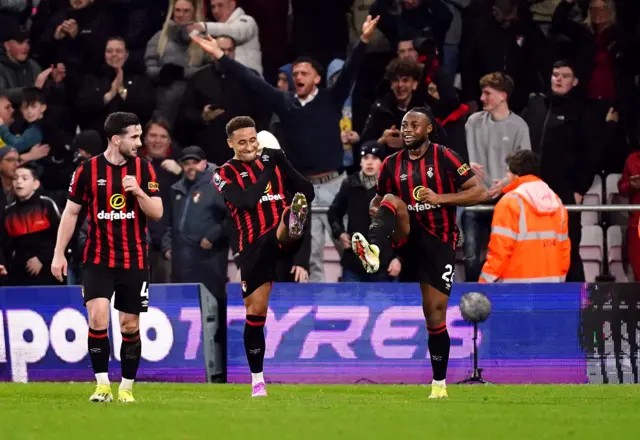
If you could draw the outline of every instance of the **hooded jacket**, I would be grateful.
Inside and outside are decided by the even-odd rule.
[[[8,94],[12,103],[19,101],[22,88],[33,86],[38,75],[42,70],[36,61],[31,58],[27,58],[24,62],[15,62],[9,58],[4,48],[0,48],[0,90]]]
[[[545,282],[564,282],[569,268],[571,245],[568,234],[568,214],[559,197],[540,179],[531,174],[514,179],[503,191],[505,195],[495,207],[487,259],[480,276],[479,283],[498,282],[524,283]]]

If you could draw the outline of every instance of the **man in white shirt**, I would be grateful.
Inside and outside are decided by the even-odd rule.
[[[191,25],[189,32],[196,30],[200,32],[205,32],[214,37],[226,36],[230,37],[235,41],[236,49],[236,61],[256,71],[262,75],[263,71],[258,26],[254,18],[246,14],[242,8],[237,7],[237,0],[211,0],[211,7],[212,13],[216,21],[214,22],[201,22]]]

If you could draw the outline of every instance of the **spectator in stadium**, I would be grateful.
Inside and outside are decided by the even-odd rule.
[[[102,132],[105,119],[110,114],[116,112],[132,112],[138,116],[143,125],[150,121],[155,105],[155,91],[149,79],[145,76],[128,70],[126,65],[129,55],[125,41],[120,37],[112,37],[107,41],[104,51],[104,64],[100,72],[87,74],[83,80],[76,98],[75,105],[81,130],[97,130]]]
[[[258,72],[261,76],[263,72],[262,63],[262,57],[259,36],[259,31],[258,26],[254,18],[246,14],[244,10],[237,6],[236,0],[211,0],[210,3],[213,17],[215,18],[216,22],[198,22],[191,24],[188,28],[189,33],[195,30],[216,37],[226,36],[232,38],[235,43],[235,59],[240,63]]]
[[[288,158],[296,169],[314,184],[316,197],[313,202],[312,208],[329,206],[335,197],[345,176],[341,173],[344,157],[344,149],[341,141],[339,121],[342,117],[342,107],[352,88],[355,77],[367,45],[373,35],[379,18],[369,17],[363,26],[361,41],[354,49],[334,86],[320,91],[318,87],[321,81],[321,69],[313,59],[307,58],[298,59],[293,66],[295,94],[285,93],[271,86],[249,69],[225,55],[213,38],[204,39],[193,35],[192,39],[219,61],[222,67],[242,81],[267,104],[268,108],[279,115],[286,135],[283,146]],[[325,233],[331,229],[324,214],[313,214],[312,221],[311,281],[324,281],[323,257]]]
[[[470,4],[472,0],[443,0],[452,15],[452,19],[446,34],[442,53],[443,65],[449,76],[453,80],[458,71],[459,46],[462,38],[463,25],[462,16],[466,7]]]
[[[530,11],[520,5],[519,0],[478,0],[471,3],[465,10],[465,21],[460,49],[460,69],[462,84],[463,100],[471,107],[472,113],[478,109],[477,100],[481,93],[478,87],[480,78],[492,72],[502,72],[508,74],[514,81],[517,86],[510,98],[509,105],[516,114],[526,106],[530,94],[543,91],[546,85],[542,78],[547,78],[552,63],[549,53],[546,38],[540,29],[532,20]]]
[[[396,55],[399,60],[403,60],[407,59],[415,61],[417,63],[419,60],[419,56],[413,42],[413,38],[401,38],[398,43],[396,51]]]
[[[599,127],[604,131],[604,119],[612,108],[619,114],[619,123],[613,126],[613,133],[609,133],[607,154],[603,156],[602,168],[607,172],[620,172],[630,151],[627,140],[632,142],[631,149],[636,147],[635,127],[637,115],[636,102],[638,98],[638,91],[633,79],[640,71],[640,64],[637,59],[638,35],[631,34],[625,35],[617,24],[615,3],[611,0],[590,0],[587,18],[582,25],[570,20],[570,13],[574,6],[576,0],[563,0],[556,9],[552,21],[552,32],[568,37],[572,43],[571,47],[578,71],[586,90],[590,104],[600,116]],[[614,136],[613,142],[610,135]]]
[[[216,164],[222,164],[233,156],[233,150],[228,146],[225,126],[234,116],[249,115],[256,121],[260,128],[266,128],[270,117],[270,112],[265,110],[259,99],[251,90],[244,81],[229,73],[228,69],[215,61],[194,74],[189,80],[181,102],[176,123],[178,137],[183,145],[197,145],[203,148],[209,161]],[[218,45],[225,53],[228,58],[235,59],[235,41],[229,37],[223,36],[216,38]]]
[[[554,64],[551,81],[551,92],[548,96],[538,95],[531,97],[523,116],[529,127],[533,151],[537,153],[540,159],[540,176],[561,199],[565,205],[581,204],[584,196],[589,189],[597,171],[597,163],[600,153],[600,139],[597,128],[600,124],[586,106],[585,99],[578,88],[579,82],[576,71],[568,61],[559,61]],[[569,235],[572,246],[571,264],[567,278],[567,282],[585,282],[585,276],[579,250],[582,229],[580,213],[569,213]]]
[[[360,137],[353,125],[353,106],[352,94],[350,94],[345,101],[342,111],[342,118],[340,122],[341,137],[344,147],[344,159],[343,164],[346,169],[354,165],[355,149],[359,145]],[[329,65],[327,71],[327,86],[332,87],[337,80],[344,66],[344,60],[338,59],[334,59]]]
[[[199,47],[190,41],[188,26],[196,22],[201,22],[204,17],[202,0],[171,0],[168,13],[162,29],[155,34],[148,43],[145,55],[145,62],[147,75],[157,87],[156,115],[166,120],[173,126],[179,107],[180,100],[186,87],[186,81],[208,61]]]
[[[470,165],[475,174],[482,180],[489,189],[488,193],[491,200],[497,200],[502,194],[502,190],[509,182],[509,178],[506,159],[511,154],[519,150],[531,150],[529,130],[525,120],[510,111],[508,100],[514,88],[513,80],[507,75],[500,73],[493,73],[483,77],[480,81],[481,95],[483,110],[470,116],[465,126]],[[464,262],[467,281],[474,281],[478,279],[482,265],[481,256],[488,243],[492,218],[492,212],[483,212],[465,211],[461,218],[464,235]]]
[[[140,154],[151,163],[156,173],[158,182],[161,188],[167,188],[161,194],[163,206],[168,207],[172,202],[171,195],[168,189],[180,179],[183,171],[182,167],[178,162],[181,154],[177,146],[173,144],[170,128],[167,122],[159,118],[154,118],[146,124],[143,135],[143,145]],[[170,213],[165,210],[162,219],[148,224],[149,238],[149,259],[151,270],[151,283],[171,283],[171,263],[165,257],[163,246],[163,238],[170,220]]]
[[[12,203],[15,197],[13,190],[13,182],[16,169],[19,163],[20,157],[16,149],[10,146],[6,146],[0,149],[0,179],[2,184],[1,193],[2,198],[0,206],[0,214],[4,212],[4,208],[7,204]]]
[[[618,183],[618,189],[620,194],[629,198],[629,203],[636,205],[640,204],[640,151],[635,151],[627,158],[622,177]],[[633,271],[635,282],[640,281],[640,245],[639,226],[640,212],[636,211],[631,211],[628,219],[627,232],[628,258]],[[640,125],[639,127],[639,138],[640,136]]]
[[[26,87],[36,87],[52,93],[49,89],[60,86],[66,75],[64,64],[59,63],[44,70],[39,65],[30,55],[30,46],[29,31],[20,28],[18,24],[9,22],[3,32],[5,36],[3,46],[0,50],[0,90],[7,94],[12,103],[17,105],[20,101],[22,89]]]
[[[31,13],[31,7],[34,0],[3,0],[0,4],[0,29],[7,27],[7,22],[14,21],[18,22],[21,25],[25,25]]]
[[[5,208],[3,223],[3,248],[8,261],[9,283],[16,286],[51,285],[59,284],[48,269],[51,264],[60,216],[58,208],[53,200],[39,194],[40,183],[35,169],[21,164],[16,170],[13,184],[16,200]]]
[[[18,135],[13,134],[9,128],[10,120],[6,122],[0,117],[0,137],[3,141],[12,146],[21,154],[27,153],[36,145],[41,143],[43,139],[43,133],[40,124],[47,107],[43,93],[37,88],[31,87],[23,90],[21,97],[20,110],[22,118],[27,125],[23,131]]]
[[[367,239],[370,221],[369,204],[376,194],[377,179],[384,154],[385,146],[373,140],[364,143],[361,149],[360,172],[352,174],[342,182],[340,190],[333,201],[329,209],[328,216],[334,239],[339,241],[343,250],[341,259],[342,273],[342,282],[365,282],[388,281],[392,278],[398,276],[402,267],[399,259],[395,258],[389,263],[386,271],[381,270],[373,274],[366,273],[362,264],[351,248],[351,237],[354,232],[362,233]],[[345,215],[349,218],[346,231],[344,225],[344,219]]]
[[[229,252],[227,237],[224,231],[224,224],[228,211],[222,196],[211,183],[215,167],[207,162],[204,151],[195,145],[184,149],[180,161],[184,172],[182,178],[170,187],[169,203],[166,207],[169,212],[166,232],[163,241],[164,256],[172,265],[172,281],[178,283],[203,283],[215,297],[224,296]]]
[[[49,19],[47,26],[42,37],[42,50],[39,55],[44,65],[50,65],[56,63],[63,63],[65,67],[65,72],[70,84],[79,84],[87,73],[97,73],[104,62],[103,51],[108,39],[113,33],[114,28],[109,16],[102,5],[94,0],[69,0],[70,8],[60,11]]]
[[[5,124],[10,126],[14,121],[14,109],[8,95],[0,89],[0,119]],[[0,136],[0,148],[6,147],[7,142]]]
[[[535,283],[564,282],[569,269],[571,244],[568,235],[568,213],[557,194],[539,178],[540,172],[536,154],[528,150],[520,150],[507,157],[510,182],[502,191],[506,194],[496,205],[492,223],[492,229],[487,258],[479,279],[480,283],[501,282],[510,283]]]

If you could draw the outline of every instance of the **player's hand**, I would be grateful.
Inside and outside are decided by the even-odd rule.
[[[161,163],[161,167],[165,170],[175,175],[179,175],[182,174],[182,168],[175,160],[171,159],[166,159]]]
[[[298,266],[293,266],[290,273],[294,275],[294,281],[298,283],[307,283],[309,278],[309,274],[308,274],[307,270],[302,267]]]
[[[51,266],[51,272],[58,281],[63,282],[63,276],[67,277],[67,268],[68,266],[66,258],[64,255],[54,255],[54,257]]]
[[[493,185],[488,191],[489,198],[494,199],[498,198],[501,194],[502,193],[502,189],[507,185],[508,181],[501,179],[494,179],[493,181]]]
[[[344,249],[350,249],[351,247],[351,237],[348,233],[344,232],[346,233],[342,233],[339,237],[341,244],[342,245]]]
[[[142,191],[137,181],[136,177],[131,175],[127,175],[122,181],[123,189],[127,192],[131,192],[134,196],[138,196],[142,194]]]
[[[373,36],[376,29],[377,24],[380,19],[380,16],[375,17],[375,20],[370,14],[365,21],[362,26],[362,33],[361,40],[366,44],[368,44]]]
[[[218,60],[224,56],[224,52],[220,48],[216,40],[209,35],[204,38],[197,35],[191,35],[191,40],[203,49],[207,53],[211,55],[214,58]]]
[[[474,162],[469,163],[471,168],[473,172],[473,173],[479,177],[479,179],[484,180],[485,178],[484,166]]]
[[[0,276],[4,276],[8,275],[8,273],[4,265],[0,265]]]
[[[440,194],[435,193],[434,191],[428,188],[423,188],[418,191],[418,200],[428,203],[432,205],[440,205],[440,198],[441,200]]]
[[[200,243],[201,248],[205,250],[209,250],[212,249],[213,245],[207,238],[202,238],[201,242]]]
[[[392,277],[397,277],[400,273],[402,269],[402,265],[399,259],[398,258],[394,258],[390,263],[387,270],[388,274]]]
[[[31,257],[27,262],[25,266],[30,275],[37,276],[40,272],[43,266],[39,259],[36,257]]]

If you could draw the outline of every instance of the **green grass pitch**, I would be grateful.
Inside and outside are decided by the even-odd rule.
[[[137,403],[128,405],[117,403],[97,404],[86,401],[93,390],[92,384],[34,383],[30,384],[0,384],[0,439],[86,440],[119,439],[139,440],[154,439],[188,440],[193,439],[227,440],[316,439],[457,440],[480,439],[580,439],[615,440],[640,438],[640,387],[631,385],[583,386],[449,386],[449,400],[428,400],[429,388],[424,386],[400,386],[366,385],[342,386],[268,385],[269,398],[251,399],[249,385],[204,385],[137,384],[135,388]],[[118,385],[111,384],[115,394]]]

